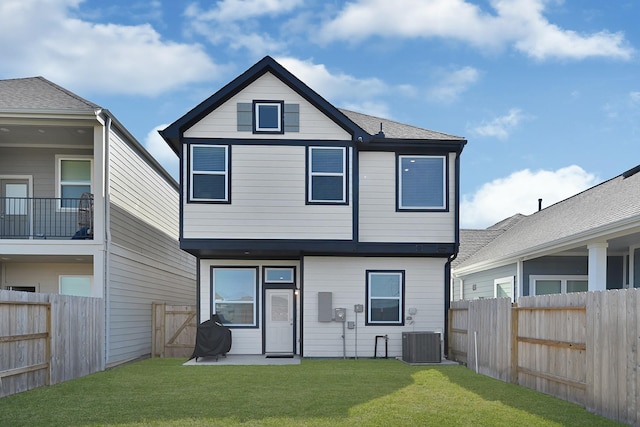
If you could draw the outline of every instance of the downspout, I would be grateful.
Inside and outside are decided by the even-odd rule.
[[[105,354],[104,358],[105,368],[110,352],[110,265],[111,243],[110,218],[110,172],[109,147],[110,143],[111,117],[106,115],[103,153],[104,171],[103,183],[104,187],[104,230],[105,234],[104,255],[104,281],[105,303]]]
[[[444,353],[446,358],[448,358],[448,344],[449,340],[448,331],[450,302],[451,280],[451,264],[457,257],[459,249],[460,239],[460,210],[459,206],[460,196],[460,156],[462,149],[456,153],[455,170],[455,201],[454,205],[455,209],[454,230],[454,252],[448,259],[445,265],[444,280],[445,280],[444,303]]]

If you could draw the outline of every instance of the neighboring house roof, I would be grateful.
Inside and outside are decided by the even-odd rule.
[[[361,128],[374,137],[381,129],[386,138],[403,139],[419,139],[440,140],[463,141],[464,138],[443,133],[413,126],[386,119],[368,115],[343,109],[338,110]]]
[[[460,229],[460,245],[458,254],[456,258],[452,263],[452,267],[456,267],[462,263],[514,225],[527,216],[521,214],[517,214],[491,226],[486,229]]]
[[[42,77],[27,78],[0,80],[0,111],[40,110],[45,111],[57,111],[61,110],[79,112],[85,112],[92,113],[101,107],[65,89]]]
[[[614,234],[635,233],[640,232],[640,172],[640,165],[618,176],[519,220],[457,265],[456,269],[464,269],[474,265],[491,263],[526,256],[542,255],[552,250],[560,251],[583,246],[590,241],[600,238],[607,239]],[[507,220],[508,226],[513,217]],[[471,242],[470,247],[475,244]]]
[[[173,187],[178,188],[177,182],[135,138],[117,119],[109,110],[105,109],[42,77],[36,77],[0,80],[0,113],[47,113],[70,114],[89,114],[93,116],[100,114],[111,119],[113,126],[121,132],[147,161],[161,173]]]
[[[242,74],[166,128],[159,132],[178,155],[180,147],[180,138],[182,133],[239,92],[268,72],[274,75],[303,97],[352,136],[353,140],[366,142],[373,141],[380,142],[383,135],[379,135],[381,122],[383,127],[384,137],[389,140],[400,139],[423,142],[427,140],[444,144],[455,144],[459,147],[463,146],[467,141],[463,138],[403,124],[393,121],[337,108],[330,103],[287,70],[270,56],[266,56]]]

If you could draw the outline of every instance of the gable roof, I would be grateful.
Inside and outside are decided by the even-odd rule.
[[[35,77],[14,79],[0,80],[0,111],[32,111],[52,112],[57,111],[91,113],[101,109],[101,107],[65,89],[42,77]]]
[[[640,165],[620,175],[521,219],[457,265],[457,269],[469,268],[475,265],[495,263],[506,260],[514,260],[521,257],[542,255],[546,252],[564,250],[583,246],[591,240],[617,234],[640,232],[640,172]]]
[[[467,142],[464,138],[419,128],[389,120],[341,109],[335,107],[269,56],[265,57],[235,79],[160,132],[161,136],[167,141],[175,153],[179,155],[180,137],[184,132],[233,96],[245,88],[267,72],[274,75],[309,102],[352,136],[353,140],[368,142],[376,139],[380,140],[378,132],[382,123],[384,137],[391,139],[422,140],[430,140],[463,145]]]

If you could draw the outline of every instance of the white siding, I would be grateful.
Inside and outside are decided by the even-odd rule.
[[[359,239],[363,242],[390,242],[425,243],[434,242],[447,243],[454,242],[455,236],[455,154],[449,154],[449,212],[396,212],[396,160],[395,153],[389,152],[360,152],[360,173],[359,180],[360,190]]]
[[[250,138],[257,137],[263,139],[306,139],[329,140],[350,140],[351,136],[343,129],[318,110],[292,89],[270,73],[266,73],[236,95],[220,106],[200,121],[185,131],[184,137],[207,138]],[[250,103],[254,100],[282,100],[287,103],[300,105],[300,132],[286,132],[282,134],[271,135],[267,134],[255,135],[250,132],[237,132],[237,103]]]
[[[352,202],[348,205],[306,205],[305,181],[306,177],[305,146],[238,145],[231,147],[231,204],[215,204],[185,203],[184,208],[184,238],[278,239],[333,239],[350,240],[352,236]]]
[[[191,266],[190,271],[179,271],[159,259],[113,244],[111,248],[107,310],[108,328],[108,347],[107,364],[125,361],[151,353],[152,302],[166,302],[180,304],[195,304],[195,266]],[[188,288],[183,285],[189,283]]]
[[[179,201],[178,192],[139,156],[138,152],[113,131],[110,138],[109,164],[110,186],[110,228],[111,242],[109,246],[107,305],[108,351],[106,363],[110,364],[149,354],[151,350],[151,302],[196,303],[195,258],[180,249],[178,240],[179,220]]]
[[[258,318],[258,328],[232,328],[232,346],[229,354],[262,354],[262,341],[263,333],[262,310],[264,309],[263,292],[263,279],[262,275],[264,266],[284,266],[296,268],[296,283],[299,284],[299,262],[294,260],[229,260],[227,259],[219,260],[208,259],[200,261],[200,322],[204,322],[210,318],[211,308],[211,266],[222,266],[227,267],[231,266],[258,267],[258,308],[257,312]],[[299,313],[299,304],[297,304],[298,311]],[[299,322],[299,315],[296,316]]]
[[[347,321],[357,321],[357,357],[372,357],[374,353],[375,336],[388,334],[389,338],[389,357],[402,356],[402,332],[411,331],[433,331],[443,333],[444,323],[444,259],[436,258],[371,258],[305,257],[304,262],[303,298],[304,302],[303,337],[304,341],[303,352],[305,357],[343,357],[342,324],[337,322],[318,322],[318,292],[332,292],[333,308],[347,308]],[[405,326],[365,326],[365,313],[354,314],[354,304],[365,304],[366,270],[374,270],[405,270],[405,318],[408,308],[417,308],[414,325],[405,319]],[[356,329],[346,329],[346,357],[354,357],[356,350]],[[384,344],[380,343],[377,356],[384,355]]]

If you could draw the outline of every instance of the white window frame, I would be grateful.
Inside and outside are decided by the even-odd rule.
[[[498,285],[506,283],[509,283],[509,287],[510,293],[511,293],[510,298],[513,303],[514,299],[514,282],[515,284],[514,276],[509,276],[500,278],[494,280],[494,298],[498,298]]]
[[[63,207],[62,204],[62,185],[87,185],[87,181],[73,181],[62,183],[62,161],[90,161],[90,178],[88,183],[90,188],[90,193],[93,193],[93,177],[94,173],[93,156],[80,156],[56,155],[56,186],[57,210],[60,211],[77,211],[77,208]]]
[[[253,105],[254,111],[254,131],[257,133],[283,133],[283,101],[255,101]],[[277,107],[278,114],[277,121],[277,128],[260,128],[260,106],[273,106]]]
[[[347,203],[347,151],[346,147],[314,146],[310,146],[308,149],[308,203],[333,204],[343,204]],[[342,199],[337,200],[313,199],[313,177],[320,177],[318,176],[342,177]],[[332,172],[313,172],[313,150],[338,150],[342,151],[342,173]]]
[[[190,162],[189,169],[189,201],[204,202],[221,202],[225,203],[229,201],[229,171],[230,167],[229,156],[229,151],[230,147],[227,145],[201,144],[190,144],[189,155]],[[225,171],[200,171],[194,170],[194,156],[193,152],[195,147],[202,148],[224,148],[225,154],[224,162],[225,166]],[[221,199],[201,198],[194,197],[194,174],[201,175],[207,175],[224,176],[224,191],[225,197]]]
[[[63,279],[66,278],[84,278],[89,279],[90,285],[89,291],[89,295],[87,296],[92,296],[94,291],[94,285],[93,276],[91,275],[80,275],[66,274],[62,274],[64,275],[59,275],[58,282],[58,290],[59,294],[64,295],[73,295],[71,294],[64,294],[62,293]]]
[[[237,324],[225,323],[225,326],[236,328],[258,328],[258,305],[259,301],[258,294],[258,274],[259,276],[258,268],[253,266],[211,266],[211,314],[217,314],[216,306],[218,302],[229,304],[248,304],[248,301],[236,301],[232,300],[228,301],[217,300],[216,295],[215,270],[247,270],[252,271],[254,275],[253,282],[253,302],[252,300],[253,308],[253,323],[249,324]]]
[[[588,275],[530,275],[529,278],[530,295],[537,295],[536,281],[541,280],[559,280],[561,283],[561,290],[560,294],[566,294],[567,281],[574,280],[580,280],[587,281],[588,285]]]
[[[439,211],[447,210],[447,201],[448,197],[447,192],[447,161],[448,157],[444,155],[398,155],[397,160],[397,177],[398,187],[397,202],[398,210],[407,211],[415,210],[416,211],[430,211],[434,210]],[[427,158],[440,159],[442,162],[442,202],[440,205],[424,206],[405,206],[402,195],[403,193],[403,170],[402,163],[405,158]]]
[[[404,310],[405,288],[405,271],[397,270],[366,270],[366,305],[367,309],[366,320],[366,325],[373,326],[377,325],[398,326],[404,326]],[[372,320],[372,306],[371,301],[377,299],[397,299],[395,298],[386,296],[384,297],[372,297],[371,292],[371,279],[372,275],[389,275],[398,276],[399,296],[397,297],[398,303],[398,321]]]

